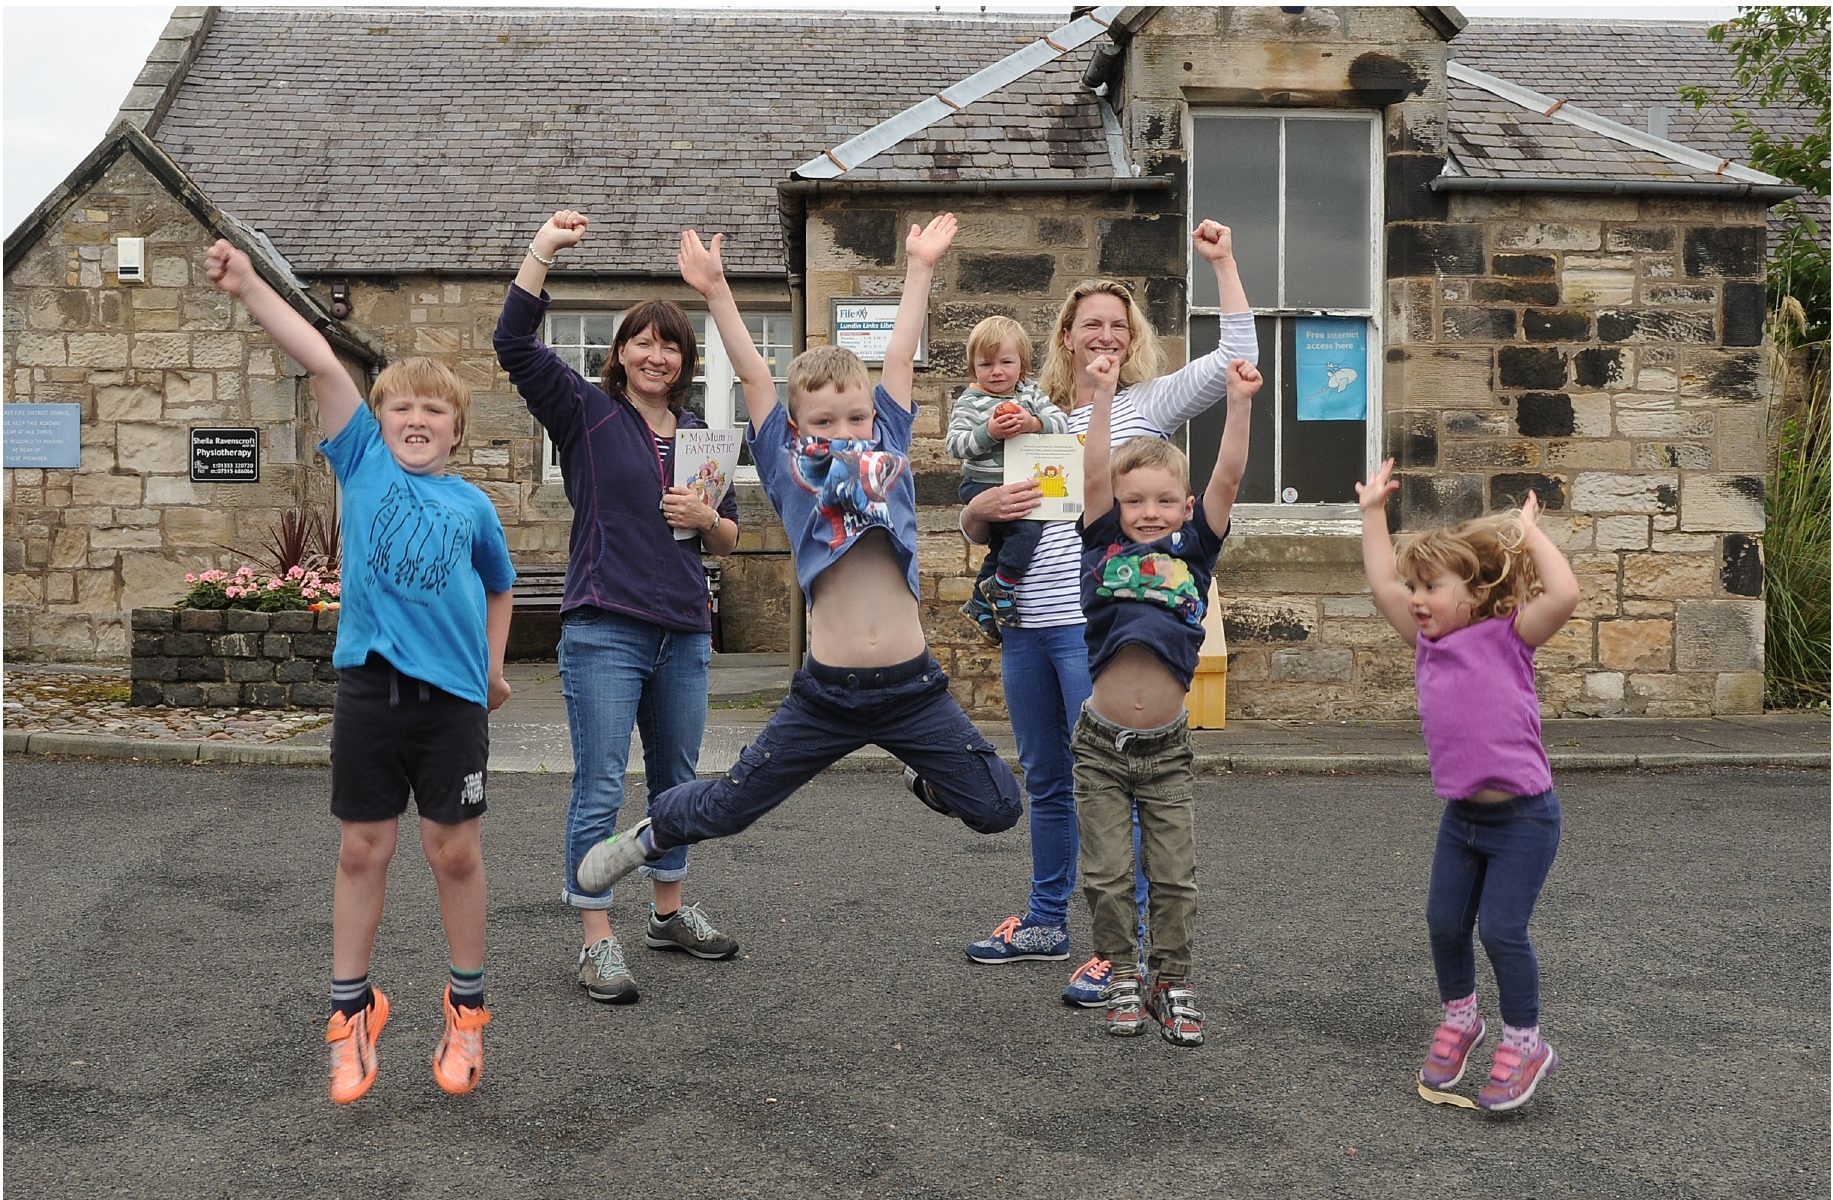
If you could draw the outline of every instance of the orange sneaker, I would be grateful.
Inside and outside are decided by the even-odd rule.
[[[352,1017],[335,1011],[330,1018],[325,1038],[331,1048],[329,1094],[333,1103],[346,1104],[355,1101],[367,1092],[375,1080],[378,1068],[377,1041],[389,1014],[389,1002],[381,990],[372,987],[369,1006]]]
[[[443,1090],[452,1095],[463,1095],[474,1089],[480,1081],[483,1067],[483,1028],[491,1019],[491,1013],[485,1008],[458,1008],[453,1004],[449,984],[444,994],[445,1031],[433,1056],[433,1069],[436,1081]]]

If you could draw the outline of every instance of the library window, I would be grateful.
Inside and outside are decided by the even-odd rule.
[[[1309,506],[1311,515],[1334,515],[1355,504],[1354,483],[1366,477],[1378,430],[1380,340],[1378,323],[1380,134],[1378,113],[1195,111],[1192,116],[1191,190],[1194,216],[1216,218],[1231,227],[1241,276],[1254,315],[1265,382],[1253,410],[1249,467],[1237,502],[1244,505]],[[1219,302],[1212,271],[1192,254],[1189,348],[1193,358],[1216,348]],[[1207,478],[1226,417],[1219,404],[1190,423],[1193,478]]]

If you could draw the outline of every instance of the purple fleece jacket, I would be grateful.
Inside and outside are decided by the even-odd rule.
[[[539,298],[511,283],[493,340],[498,360],[530,410],[558,447],[565,491],[573,510],[562,611],[589,605],[677,630],[707,632],[711,627],[699,538],[675,539],[659,508],[664,486],[661,463],[649,427],[634,406],[622,395],[611,397],[587,381],[540,340],[538,332],[551,298],[544,292]],[[722,516],[737,521],[736,499],[730,490],[718,508]],[[705,427],[697,415],[685,410],[678,415],[679,428]]]

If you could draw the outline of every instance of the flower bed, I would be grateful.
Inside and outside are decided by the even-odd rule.
[[[261,612],[241,609],[139,608],[131,613],[132,642],[131,703],[142,706],[296,708],[329,709],[333,704],[337,674],[331,663],[336,637],[338,610]]]

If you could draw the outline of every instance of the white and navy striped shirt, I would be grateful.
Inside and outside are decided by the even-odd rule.
[[[1257,364],[1258,344],[1252,313],[1221,314],[1218,348],[1172,373],[1125,388],[1115,395],[1111,420],[1112,446],[1117,448],[1131,438],[1144,435],[1165,438],[1188,421],[1227,397],[1227,366],[1235,357]],[[1016,591],[1020,627],[1037,628],[1083,623],[1078,578],[1081,544],[1075,521],[1046,522],[1037,550]],[[1068,412],[1068,428],[1071,433],[1086,434],[1093,409],[1092,403]]]

